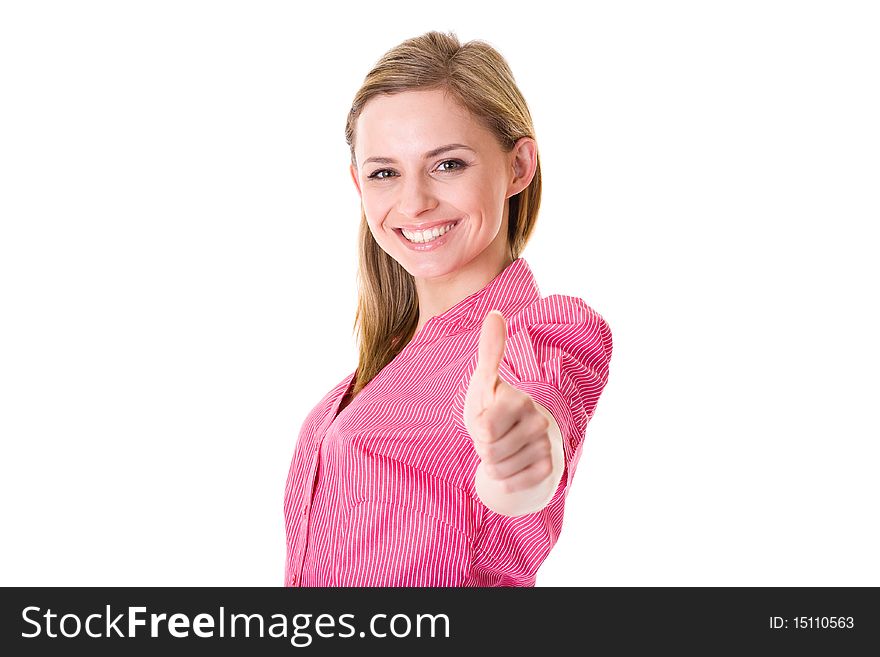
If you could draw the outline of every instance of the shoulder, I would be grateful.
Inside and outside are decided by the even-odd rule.
[[[529,321],[549,323],[580,323],[598,320],[602,319],[599,313],[590,306],[581,298],[573,296],[560,294],[555,294],[537,299],[522,309],[517,315],[521,321]]]
[[[588,340],[598,342],[610,356],[612,348],[612,336],[610,328],[605,318],[581,298],[568,295],[554,294],[535,300],[509,319],[508,332],[511,336],[522,330],[545,333],[574,341]]]

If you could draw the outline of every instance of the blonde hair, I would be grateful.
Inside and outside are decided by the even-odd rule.
[[[356,94],[346,122],[345,137],[350,148],[352,165],[357,166],[355,155],[355,125],[366,103],[377,94],[391,94],[405,91],[442,89],[492,132],[505,152],[510,152],[521,137],[535,137],[531,113],[506,61],[492,46],[482,40],[473,40],[462,45],[455,34],[432,31],[404,41],[384,54],[370,71]],[[359,360],[351,397],[355,395],[400,352],[413,336],[418,323],[418,301],[414,278],[377,244],[370,230],[362,206],[359,238],[358,303],[353,329],[358,330]],[[541,175],[539,158],[536,171],[529,186],[509,199],[508,245],[513,260],[519,257],[533,230],[541,200]]]

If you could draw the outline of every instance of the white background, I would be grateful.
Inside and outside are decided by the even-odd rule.
[[[610,379],[589,428],[559,542],[538,573],[538,585],[880,585],[878,525],[878,242],[880,162],[880,27],[873,2],[545,2],[341,3],[154,2],[12,2],[0,4],[0,484],[2,585],[282,585],[284,566],[283,489],[296,438],[307,412],[357,364],[353,331],[359,198],[349,176],[343,128],[353,95],[375,60],[401,40],[435,28],[493,44],[509,62],[534,116],[544,175],[544,195],[536,234],[524,253],[543,292],[578,295],[607,319],[615,337]]]

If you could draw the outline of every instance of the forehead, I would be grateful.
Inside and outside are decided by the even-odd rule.
[[[356,151],[359,162],[371,156],[408,157],[419,158],[427,151],[442,144],[458,142],[465,143],[475,148],[488,145],[494,136],[463,107],[441,90],[413,90],[387,95],[381,94],[370,99],[365,105],[356,123]]]

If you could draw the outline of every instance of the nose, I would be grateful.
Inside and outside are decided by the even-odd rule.
[[[437,207],[436,199],[431,190],[431,181],[423,179],[425,177],[411,175],[406,178],[398,188],[400,194],[398,202],[398,211],[402,216],[411,217],[416,217],[426,211]]]

